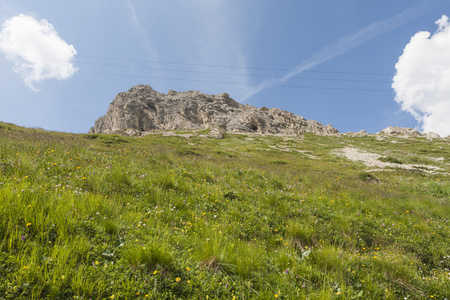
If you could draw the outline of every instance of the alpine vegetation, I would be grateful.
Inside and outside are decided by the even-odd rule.
[[[424,137],[368,136],[355,137],[318,135],[306,132],[301,136],[286,136],[224,133],[222,139],[207,137],[208,130],[186,130],[132,137],[110,134],[70,134],[23,128],[10,124],[0,123],[0,290],[1,299],[381,299],[445,299],[450,289],[449,271],[450,267],[450,181],[450,151],[448,139],[428,140]],[[360,156],[349,156],[348,148],[389,158],[390,163],[372,167]],[[418,166],[406,169],[405,164]]]

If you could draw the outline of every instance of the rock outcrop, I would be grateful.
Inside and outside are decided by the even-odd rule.
[[[360,131],[355,133],[353,132],[349,132],[346,134],[344,135],[351,137],[359,137],[368,136],[369,134],[364,130],[360,130]]]
[[[111,103],[108,109],[107,114],[97,120],[88,133],[102,133],[106,134],[115,132],[136,131],[141,132],[157,130],[208,129],[225,132],[248,132],[266,134],[298,135],[307,132],[324,135],[338,134],[338,130],[329,125],[325,126],[313,120],[308,120],[289,112],[276,108],[258,108],[248,105],[243,105],[230,98],[228,94],[207,95],[197,91],[178,92],[170,90],[167,94],[157,92],[147,85],[136,85],[126,92],[119,93]]]
[[[424,137],[428,139],[428,140],[437,139],[441,137],[436,133],[432,132],[430,132],[422,133],[415,129],[411,128],[401,127],[397,126],[395,127],[389,126],[377,134],[388,136],[412,137]]]

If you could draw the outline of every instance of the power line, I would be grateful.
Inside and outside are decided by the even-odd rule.
[[[236,76],[255,77],[265,78],[269,79],[276,78],[281,78],[284,76],[251,74],[237,73],[222,72],[210,71],[186,70],[182,69],[170,69],[154,67],[132,66],[128,66],[112,64],[95,63],[87,62],[77,62],[81,64],[96,65],[114,67],[128,68],[150,70],[164,71],[177,72],[181,72],[203,74],[228,75]],[[347,79],[331,78],[309,77],[301,77],[297,75],[288,79],[305,80],[332,81],[343,82],[356,82],[379,83],[392,83],[392,80],[378,80],[356,79]],[[410,83],[421,83],[419,82],[407,82]]]
[[[324,87],[305,86],[295,85],[285,85],[263,84],[265,83],[258,84],[238,82],[230,82],[220,81],[204,80],[194,79],[178,78],[164,77],[154,76],[132,75],[125,74],[107,73],[101,72],[79,71],[79,72],[88,74],[103,75],[111,76],[128,77],[144,78],[149,79],[170,80],[177,81],[200,82],[205,83],[228,84],[238,85],[253,86],[280,87],[306,89],[334,90],[349,91],[360,91],[383,92],[393,92],[392,90],[382,89],[371,89],[363,88],[365,89],[353,88],[346,88]],[[444,93],[446,94],[450,92],[428,92],[431,93],[435,93],[439,94]]]
[[[294,69],[280,68],[256,67],[233,66],[227,65],[201,64],[199,63],[190,63],[174,62],[151,60],[134,59],[124,58],[107,57],[99,56],[77,55],[79,57],[93,58],[100,59],[121,61],[134,62],[146,63],[169,64],[173,65],[194,66],[220,68],[240,69],[245,70],[255,70],[278,71],[290,72]],[[301,72],[304,73],[342,74],[355,75],[362,75],[385,76],[394,76],[394,73],[380,73],[358,72],[334,71],[322,71],[306,70]],[[450,77],[450,76],[431,75],[409,74],[402,76],[423,77]],[[109,66],[115,66],[128,67],[130,66],[116,65],[111,65]],[[97,63],[93,63],[82,62],[80,63],[93,64]],[[263,75],[252,75],[255,76],[265,76]],[[231,73],[229,75],[235,75],[237,74]],[[148,68],[146,67],[137,67],[140,68]]]
[[[96,65],[112,67],[128,68],[148,70],[166,71],[175,72],[181,72],[203,74],[228,75],[237,76],[253,77],[268,78],[280,78],[283,76],[254,74],[236,73],[223,72],[209,71],[187,70],[181,69],[170,69],[154,67],[132,66],[128,66],[112,64],[95,63],[87,62],[82,62],[78,61],[79,64]],[[308,77],[304,77],[294,76],[290,79],[310,80],[329,81],[354,82],[361,82],[384,83],[389,83],[392,81],[382,80],[375,80],[353,79],[342,79],[330,78]]]
[[[87,71],[81,70],[78,72],[89,74],[126,77],[130,77],[178,81],[201,82],[206,83],[227,84],[253,86],[280,87],[306,89],[336,90],[347,91],[361,91],[384,92],[392,92],[392,89],[353,88],[324,87],[297,85],[283,85],[259,83],[254,83],[232,82],[208,80],[165,77],[123,74]],[[170,69],[155,67],[133,66],[128,66],[116,64],[109,64],[92,62],[76,61],[80,64],[106,66],[115,67],[140,69],[164,71],[205,74],[226,75],[252,77],[262,77],[270,79],[282,78],[284,76],[277,76],[253,74],[249,74],[209,71],[188,70],[176,69]],[[275,70],[292,71],[287,69],[271,68],[249,68],[233,66],[227,66],[200,64],[196,64],[169,62],[118,58],[112,58],[97,56],[85,56],[81,55],[80,57],[124,61],[169,64],[191,66],[234,68],[235,69],[264,70]],[[326,81],[349,82],[374,83],[390,83],[393,81],[379,80],[352,79],[305,77],[294,76],[289,79]],[[392,75],[392,74],[371,73],[351,72],[319,71],[304,71],[311,73],[337,74]],[[450,93],[450,92],[429,92],[432,93]],[[4,65],[14,65],[10,64],[0,63]]]

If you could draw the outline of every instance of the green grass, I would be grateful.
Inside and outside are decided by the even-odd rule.
[[[385,162],[397,164],[403,164],[403,162],[396,158],[389,156],[385,156],[387,157],[380,157],[377,159],[383,162]]]
[[[400,139],[395,143],[370,137],[353,138],[320,136],[305,134],[302,139],[226,134],[223,140],[203,138],[154,135],[131,137],[115,135],[79,135],[44,131],[0,123],[0,299],[380,299],[443,299],[449,295],[450,285],[450,190],[449,171],[450,149],[448,140]],[[375,150],[386,157],[400,157],[403,163],[415,162],[442,168],[433,175],[420,170],[391,169],[384,171],[374,171],[359,162],[351,162],[334,153],[347,146]]]

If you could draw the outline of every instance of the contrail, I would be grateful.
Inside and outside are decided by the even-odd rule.
[[[148,36],[149,36],[147,32],[142,26],[137,14],[134,6],[130,0],[126,1],[131,13],[131,18],[130,22],[140,36],[144,45],[145,49],[151,60],[157,60],[158,56],[156,48],[153,46]]]
[[[429,1],[422,1],[399,14],[389,19],[376,22],[354,33],[345,36],[333,43],[323,48],[317,53],[306,60],[281,78],[271,78],[264,81],[260,85],[249,90],[246,94],[239,102],[242,102],[256,94],[272,86],[282,84],[289,80],[291,78],[320,64],[345,53],[370,40],[382,34],[393,30],[412,20],[417,18],[425,13],[425,11],[430,9]]]

